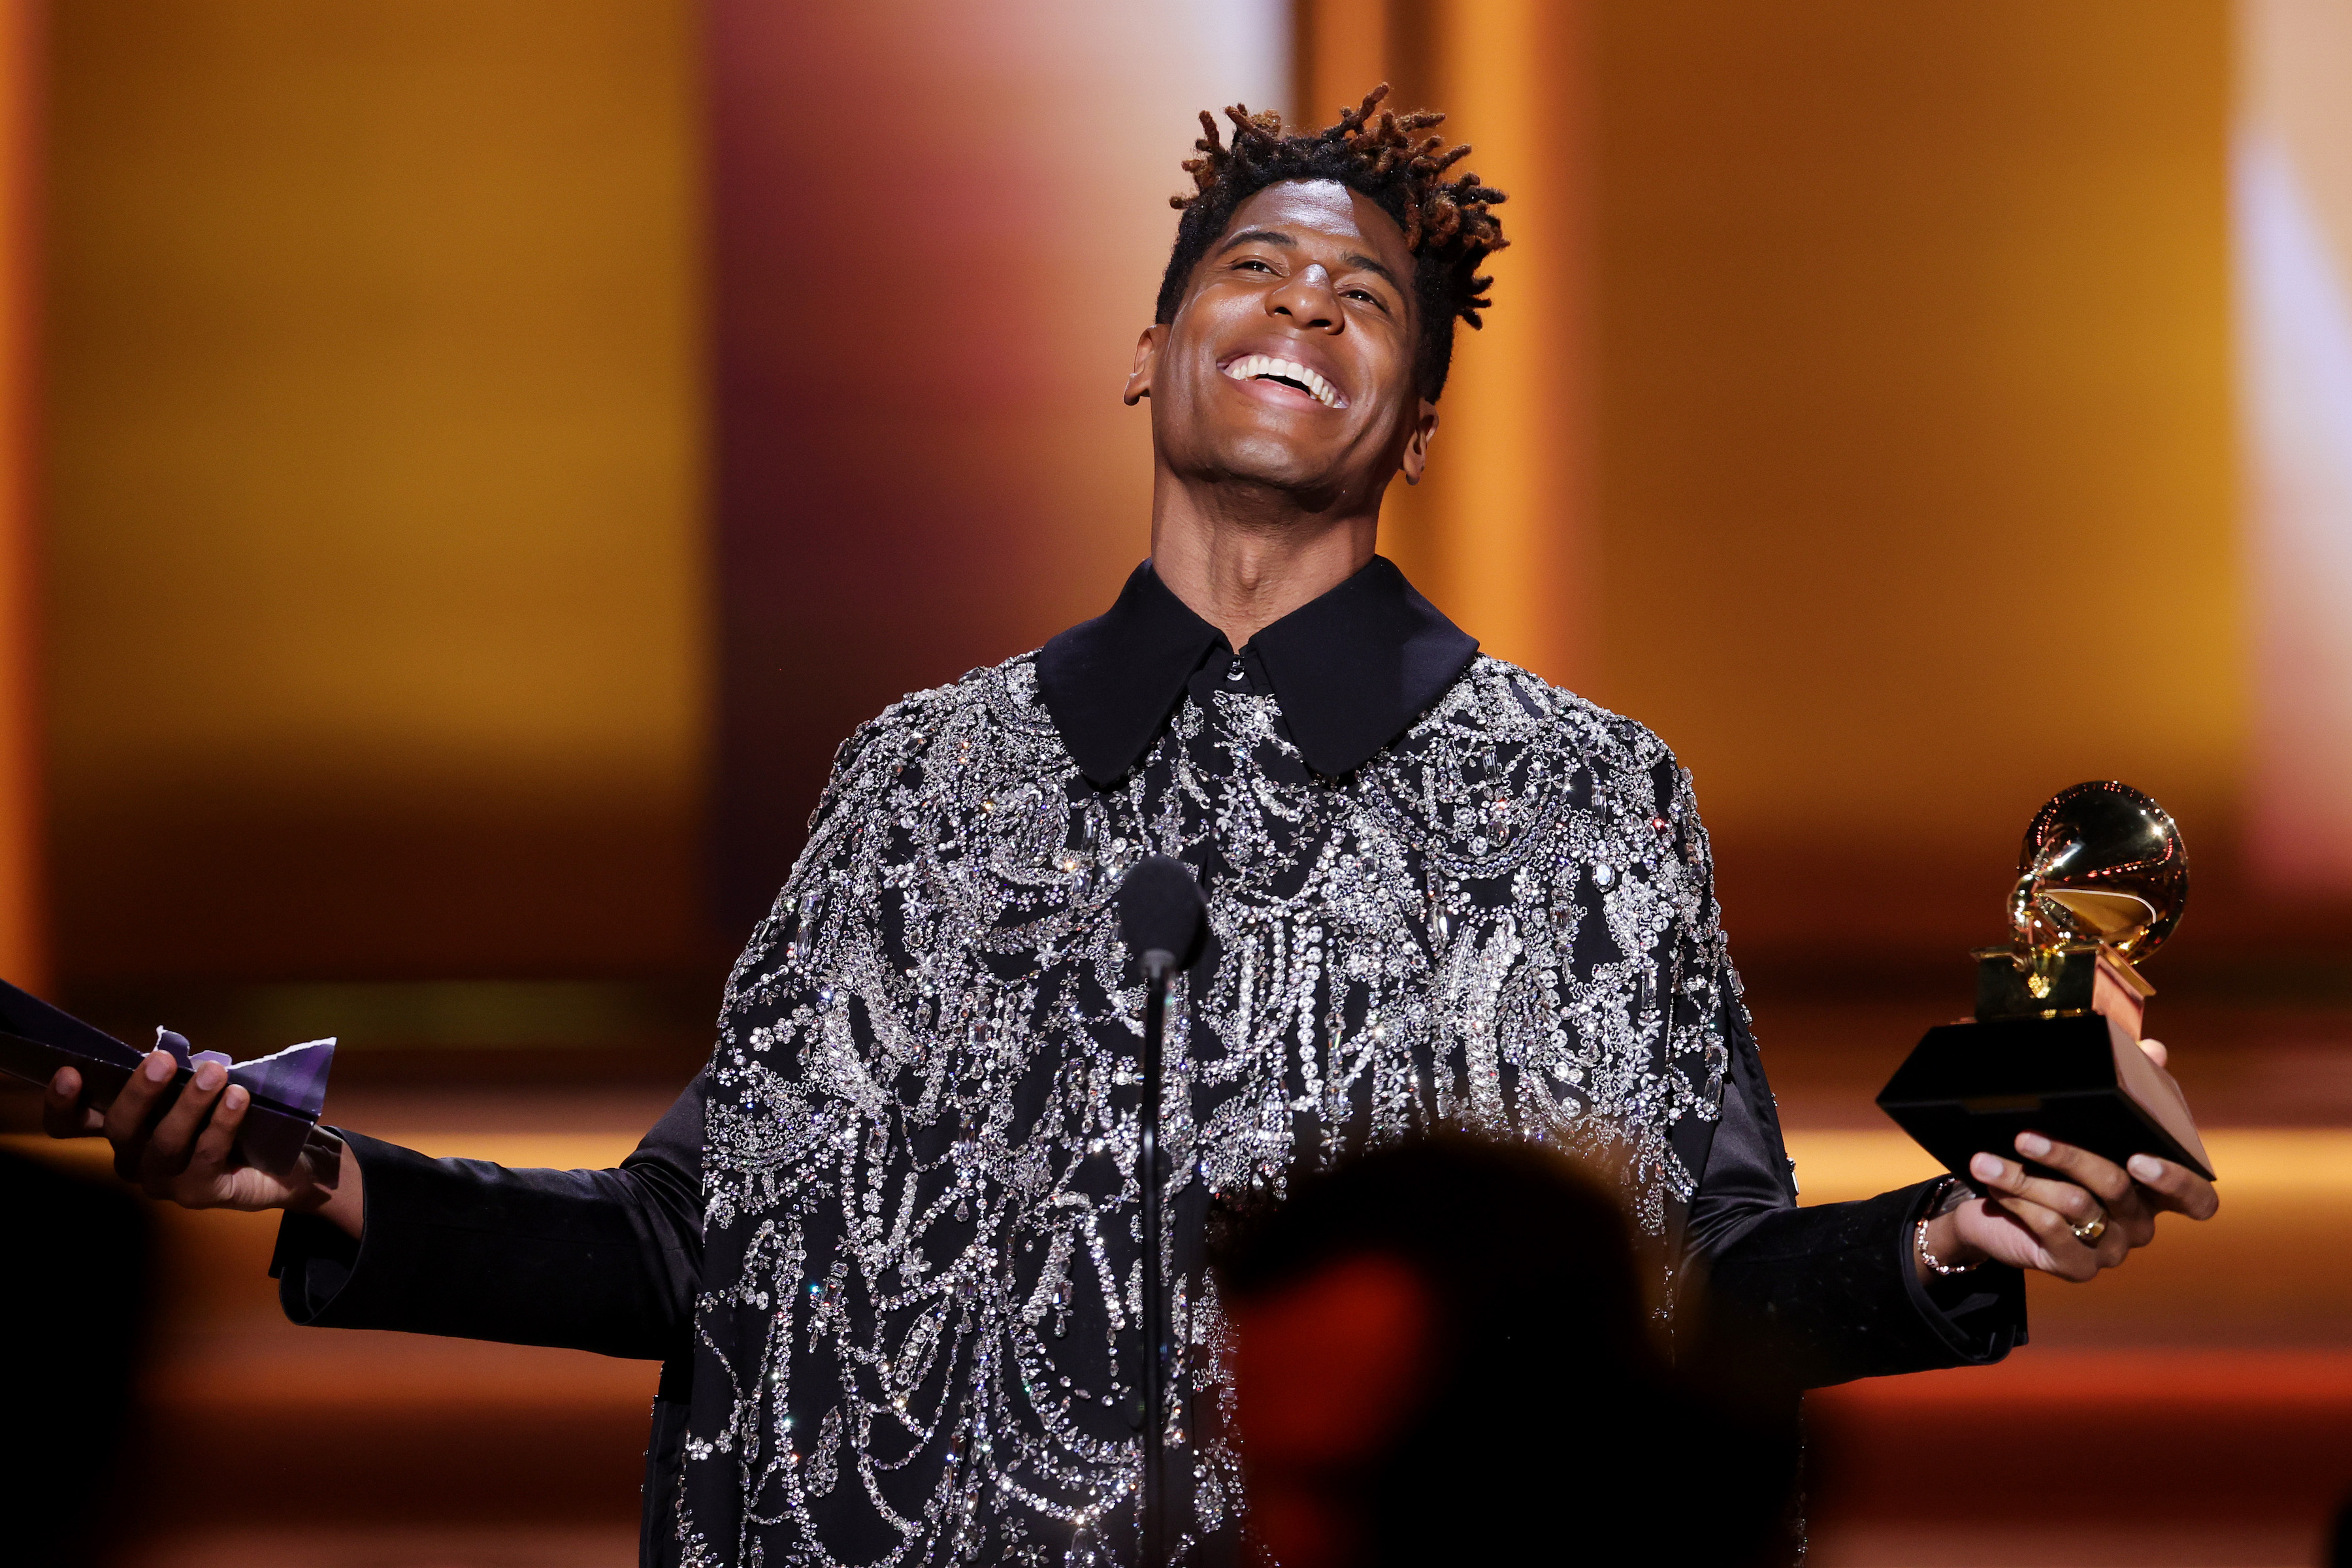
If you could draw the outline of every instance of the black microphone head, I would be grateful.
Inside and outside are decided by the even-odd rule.
[[[1206,938],[1206,901],[1190,869],[1182,863],[1163,854],[1144,856],[1128,873],[1116,893],[1124,941],[1139,955],[1156,951],[1171,954],[1177,970],[1188,968],[1198,959]]]

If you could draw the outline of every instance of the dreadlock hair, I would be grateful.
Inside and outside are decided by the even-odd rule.
[[[1194,269],[1244,202],[1271,184],[1296,181],[1334,181],[1370,199],[1400,225],[1415,260],[1413,286],[1420,333],[1415,368],[1419,394],[1434,402],[1448,375],[1456,318],[1477,330],[1492,278],[1476,276],[1476,268],[1507,243],[1490,207],[1507,198],[1468,172],[1449,180],[1445,174],[1473,150],[1465,143],[1444,149],[1441,136],[1416,134],[1444,122],[1444,114],[1424,110],[1403,114],[1379,107],[1391,89],[1384,82],[1320,132],[1285,134],[1279,113],[1231,106],[1224,111],[1234,129],[1231,146],[1224,145],[1211,112],[1199,113],[1204,135],[1194,143],[1200,156],[1183,162],[1197,188],[1170,200],[1182,214],[1157,302],[1155,320],[1171,322]]]

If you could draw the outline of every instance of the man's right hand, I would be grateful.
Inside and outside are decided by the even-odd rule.
[[[170,1108],[158,1111],[178,1067],[172,1055],[160,1049],[149,1054],[103,1113],[85,1102],[83,1078],[72,1068],[60,1068],[49,1083],[44,1104],[44,1127],[52,1138],[105,1136],[112,1146],[117,1173],[152,1196],[194,1209],[220,1207],[249,1211],[283,1209],[319,1214],[356,1237],[363,1211],[359,1164],[346,1147],[333,1184],[319,1180],[304,1163],[282,1178],[238,1161],[234,1151],[236,1135],[251,1103],[247,1090],[228,1082],[226,1070],[216,1062],[202,1062]]]

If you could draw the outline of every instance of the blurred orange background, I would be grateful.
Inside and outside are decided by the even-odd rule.
[[[1822,1402],[1828,1453],[1854,1456],[1819,1518],[1822,1563],[2312,1562],[2325,1502],[2352,1472],[2352,1268],[2327,1256],[2352,1199],[2352,400],[2326,309],[2352,279],[2352,143],[2340,133],[2352,6],[2338,0],[1996,0],[1960,8],[1830,0],[1017,0],[792,6],[746,0],[4,0],[0,72],[0,969],[132,1037],[163,1022],[238,1052],[339,1033],[335,1116],[442,1151],[556,1163],[614,1159],[696,1067],[731,952],[787,870],[835,743],[898,695],[1012,655],[1104,606],[1148,543],[1149,425],[1117,396],[1164,263],[1196,110],[1240,100],[1325,124],[1375,80],[1449,110],[1479,173],[1512,193],[1488,328],[1462,340],[1428,484],[1391,495],[1383,548],[1486,647],[1651,724],[1696,772],[1731,927],[1813,1202],[1909,1178],[1917,1161],[1867,1102],[1919,1028],[1965,1006],[1967,947],[1995,939],[2019,832],[2044,796],[2078,778],[2123,777],[2173,809],[2197,858],[2197,904],[2151,976],[2193,1100],[2248,1174],[2221,1223],[2084,1291],[2036,1294],[2037,1344],[1995,1373],[1903,1380]],[[259,1276],[266,1224],[194,1215],[169,1229],[189,1305],[157,1384],[163,1421],[350,1423],[374,1481],[318,1467],[296,1529],[218,1499],[141,1528],[152,1562],[626,1562],[647,1367],[285,1328]],[[1937,1513],[1896,1464],[2036,1433],[2087,1451],[2167,1421],[2225,1433],[2239,1468],[2101,1461],[2119,1520],[2084,1520],[2076,1481]]]

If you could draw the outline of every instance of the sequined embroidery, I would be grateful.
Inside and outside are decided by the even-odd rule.
[[[677,1530],[688,1564],[1107,1563],[1131,1561],[1140,1413],[1139,1227],[1135,1159],[1141,984],[1119,940],[1111,891],[1134,859],[1157,849],[1194,866],[1209,892],[1214,969],[1171,1005],[1167,1137],[1174,1176],[1168,1251],[1179,1296],[1169,1450],[1182,1462],[1186,1542],[1234,1528],[1241,1492],[1223,1407],[1223,1321],[1199,1243],[1213,1202],[1276,1186],[1291,1163],[1439,1126],[1466,1126],[1559,1145],[1612,1169],[1669,1272],[1671,1225],[1695,1185],[1673,1131],[1717,1116],[1725,1061],[1724,1008],[1738,1005],[1712,897],[1706,847],[1685,777],[1646,730],[1482,656],[1403,736],[1347,779],[1314,776],[1288,741],[1275,697],[1223,685],[1186,698],[1141,763],[1108,791],[1083,780],[1040,700],[1032,655],[899,702],[845,743],[802,859],[730,978],[707,1108],[705,1291]]]

